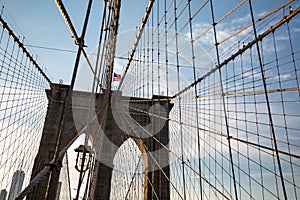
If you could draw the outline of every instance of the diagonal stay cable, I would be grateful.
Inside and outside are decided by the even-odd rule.
[[[68,92],[65,104],[65,106],[61,122],[61,124],[58,137],[58,144],[55,151],[54,160],[57,161],[58,150],[60,142],[60,137],[63,131],[65,124],[67,116],[67,112],[68,112],[71,101],[74,86],[77,75],[81,54],[80,53],[82,50],[84,46],[84,40],[86,32],[92,4],[92,0],[89,0],[88,6],[86,11],[86,15],[85,18],[81,35],[77,42],[79,42],[78,47],[78,51],[77,53],[73,71],[71,82]],[[60,10],[62,10],[63,9],[59,6],[63,6],[62,2],[59,0],[54,1],[56,2]],[[70,21],[67,21],[67,25],[72,28],[73,27]],[[66,20],[67,17],[68,18],[67,12],[63,13],[65,14],[62,13]],[[71,29],[71,32],[77,36],[76,32],[72,32],[73,31],[75,30]]]
[[[73,38],[74,38],[76,44],[79,45],[80,43],[79,38],[75,29],[73,25],[66,9],[61,0],[55,0],[55,4],[56,3],[59,10],[64,18],[65,21],[71,33]]]
[[[289,2],[283,4],[277,8],[266,14],[255,21],[254,24],[256,24],[265,19],[276,13],[280,10],[284,8],[288,5],[294,2],[294,0],[290,0]],[[238,30],[232,34],[225,38],[219,41],[218,43],[221,44],[227,41],[237,35],[249,28],[252,27],[252,23],[251,23]],[[196,54],[195,57],[199,57],[209,51],[213,49],[214,47],[214,45],[211,46]],[[194,40],[194,42],[198,40],[210,30],[211,30],[213,26],[210,26],[203,32],[198,35]],[[191,60],[187,60],[187,61],[180,64],[185,65],[186,65],[187,62]],[[184,49],[183,47],[179,52],[183,51]],[[220,20],[221,19],[217,20],[220,21]]]
[[[165,145],[159,140],[156,137],[137,122],[134,120],[132,120],[135,124],[139,126],[142,130],[152,138],[165,149],[169,152],[175,157],[179,160],[192,171],[199,176],[201,176],[204,181],[208,184],[216,191],[220,194],[226,199],[229,199],[226,195],[221,192],[221,191],[202,175],[198,172],[192,167],[188,164],[179,156],[169,148]],[[122,109],[124,113],[127,117],[128,119],[132,118],[129,113],[128,113],[123,109]],[[157,162],[155,158],[154,159],[154,160],[159,167],[160,167],[158,162]],[[163,171],[162,172],[167,179],[169,179],[168,178]],[[149,149],[145,147],[147,151]],[[153,155],[150,154],[152,158]],[[171,180],[170,183],[172,184]],[[176,188],[175,186],[174,188]]]
[[[165,145],[163,144],[147,130],[135,121],[134,122],[134,123],[141,127],[144,131],[158,143],[165,149],[169,152],[175,157],[179,160],[184,163],[184,165],[188,167],[191,171],[199,176],[201,176],[204,181],[213,188],[219,193],[226,199],[230,199],[217,188],[208,181],[205,177],[200,174],[188,164],[184,161],[182,160],[180,156],[176,155],[176,153],[174,152]],[[181,198],[182,199],[184,199],[180,194],[178,190],[175,186],[171,181],[170,179],[165,173],[161,167],[158,162],[151,153],[150,155],[154,160],[155,164],[159,167],[164,176],[167,178],[171,185],[176,191]],[[131,116],[123,110],[124,112],[127,116],[127,118],[131,118]],[[145,148],[148,152],[150,150],[145,146]],[[133,130],[135,134],[136,134],[134,130]]]
[[[104,31],[104,24],[106,20],[106,18],[107,2],[105,2],[103,10],[103,14],[102,23],[100,31],[100,35],[98,47],[97,58],[96,60],[95,71],[92,85],[92,89],[90,95],[90,100],[88,112],[87,117],[87,122],[89,122],[91,117],[92,117],[92,112],[93,102],[95,99],[93,98],[97,91],[97,87],[100,86],[101,89],[101,84],[98,78],[100,77],[95,75],[97,72],[99,67],[98,63],[100,55],[100,48],[102,39],[102,35]],[[84,142],[84,146],[87,146],[88,144],[88,139],[90,136],[90,128],[89,124],[87,124],[85,137]],[[92,180],[91,178],[90,180],[91,171],[90,171],[88,176],[87,185],[85,189],[85,196],[87,195],[88,189],[88,185]],[[84,151],[82,156],[86,156],[86,151]],[[78,191],[80,190],[81,184],[78,187]],[[82,170],[81,170],[80,175],[81,177],[82,171]],[[104,124],[104,122],[101,122],[101,124]],[[83,166],[81,166],[82,168],[83,170]]]
[[[19,39],[8,26],[6,22],[4,20],[0,14],[0,22],[4,28],[17,44],[22,50],[29,59],[42,75],[47,81],[50,85],[52,83],[50,79],[47,76],[40,66],[37,63],[32,56],[24,46],[24,45]]]
[[[186,126],[211,133],[211,134],[216,135],[227,138],[228,136],[225,134],[211,130],[206,129],[198,127],[195,125],[188,124],[184,122],[180,122],[174,119],[169,118],[160,116],[134,107],[130,106],[129,107],[129,108],[137,111],[143,113],[147,114],[154,117],[179,124],[181,123]],[[258,144],[251,142],[238,138],[232,136],[231,135],[229,139],[238,141],[243,143],[248,144],[254,147],[257,147],[262,148],[273,152],[276,150],[267,146]],[[290,153],[282,150],[278,150],[278,152],[284,155],[290,156],[295,158],[300,159],[300,156],[296,154]]]
[[[287,16],[283,17],[285,18],[281,20],[274,25],[272,26],[266,31],[260,35],[259,34],[258,38],[250,42],[242,48],[237,51],[236,53],[232,54],[229,58],[225,60],[217,66],[213,68],[206,74],[200,77],[194,82],[192,83],[188,86],[184,88],[172,97],[173,98],[174,98],[185,92],[189,89],[197,84],[207,77],[212,74],[232,60],[233,60],[238,56],[240,55],[248,49],[252,47],[254,45],[259,41],[266,37],[268,35],[294,17],[300,12],[300,8],[298,7],[297,9],[292,12]]]
[[[159,169],[165,177],[170,183],[171,185],[179,196],[180,196],[182,200],[183,198],[182,196],[176,187],[164,171],[160,165],[155,157],[150,153],[149,154],[155,163],[158,167]],[[139,136],[135,129],[132,126],[129,120],[129,119],[133,120],[131,116],[123,109],[122,110],[127,117],[123,117],[122,120],[124,126],[125,124],[125,120],[124,122],[125,119],[127,123],[126,124],[128,124],[130,129],[131,129],[137,138],[139,138]],[[148,148],[144,143],[143,146],[145,148],[146,152],[150,152]],[[141,127],[143,130],[144,128],[134,120],[134,123]],[[149,177],[147,177],[147,179],[152,187],[154,187],[153,186],[150,180],[149,181]],[[154,194],[158,200],[158,197],[155,190],[154,189]],[[154,136],[151,133],[146,133],[149,135]],[[126,130],[126,132],[130,132],[128,131],[127,130],[127,126],[125,126]],[[157,138],[156,140],[159,144],[160,142],[157,141]],[[171,151],[169,150],[167,149],[167,151]],[[156,137],[152,137],[154,138]]]
[[[36,176],[24,190],[16,197],[15,196],[15,200],[21,200],[35,188],[39,183],[52,169],[54,165],[54,160],[51,160]],[[58,157],[59,160],[62,160],[69,147],[78,139],[78,137],[84,133],[89,123],[91,123],[98,119],[98,115],[99,115],[105,111],[106,106],[107,102],[102,108],[98,110],[96,115],[92,118],[90,122],[87,122],[87,124],[81,128],[81,130],[77,132],[77,135],[69,142],[67,144],[63,149],[59,152]]]
[[[128,197],[130,190],[130,189],[133,184],[133,182],[137,173],[137,171],[141,161],[141,159],[143,155],[141,154],[139,157],[138,162],[135,167],[134,174],[131,179],[128,190],[127,191],[125,197],[125,199],[129,199],[126,197]]]
[[[83,43],[83,47],[84,47],[84,41],[83,41],[79,41],[84,39],[80,38],[79,38],[77,33],[74,27],[68,14],[66,9],[61,0],[55,0],[55,4],[56,3],[58,8],[61,13],[61,14],[64,18],[67,25],[71,33],[73,38],[74,38],[75,44],[79,45],[80,43],[81,42]],[[84,48],[82,48],[80,50],[84,57],[95,79],[97,79],[97,83],[100,84],[100,82],[96,74],[88,57],[86,52],[85,52]]]
[[[79,43],[78,50],[74,66],[71,83],[68,92],[66,100],[62,118],[60,124],[60,129],[59,129],[57,145],[55,148],[54,158],[33,180],[24,190],[23,192],[18,195],[15,199],[17,200],[22,199],[32,190],[37,186],[42,179],[44,179],[45,175],[49,173],[54,167],[58,167],[58,163],[63,159],[64,154],[69,147],[68,145],[60,151],[59,152],[59,147],[61,142],[60,140],[65,124],[67,117],[67,112],[68,112],[72,96],[73,89],[75,82],[75,81],[77,74],[80,58],[80,53],[84,46],[84,39],[86,32],[90,11],[92,4],[92,0],[89,0],[88,6],[86,12],[85,20],[84,22],[82,31],[81,36],[78,41]],[[63,4],[60,0],[56,0],[57,4],[58,5],[60,10],[64,10],[62,8]],[[72,28],[71,32],[77,36],[76,32],[74,32],[73,26],[70,26],[71,21],[67,21],[68,26]],[[65,13],[63,15],[65,19],[66,19],[68,15],[67,14],[65,9]],[[51,183],[51,178],[49,183],[50,185]]]

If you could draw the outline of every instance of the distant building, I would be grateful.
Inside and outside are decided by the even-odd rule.
[[[0,200],[6,200],[7,192],[4,188],[2,191],[1,189],[0,196]]]
[[[12,200],[16,197],[19,192],[21,192],[22,186],[24,181],[25,175],[24,171],[20,170],[17,170],[13,175],[12,181],[9,193],[8,200]]]

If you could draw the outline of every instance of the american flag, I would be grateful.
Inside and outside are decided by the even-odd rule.
[[[116,73],[114,73],[113,77],[113,81],[119,82],[120,80],[121,82],[121,75]]]

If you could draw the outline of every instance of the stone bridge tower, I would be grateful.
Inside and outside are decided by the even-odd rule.
[[[170,200],[169,170],[169,152],[166,150],[169,143],[169,132],[168,115],[173,106],[166,96],[154,96],[150,99],[127,97],[122,96],[121,93],[113,92],[108,101],[103,93],[94,95],[93,100],[92,113],[96,113],[97,117],[89,127],[89,133],[94,144],[95,156],[96,162],[95,162],[89,199],[100,200],[108,200],[110,196],[114,156],[119,148],[127,139],[131,138],[137,145],[143,154],[143,159],[145,168],[144,187],[144,200],[156,199],[156,195],[159,199]],[[88,113],[90,112],[91,93],[85,92],[74,91],[71,105],[67,115],[67,119],[62,136],[58,138],[58,134],[60,127],[60,121],[62,117],[69,86],[65,85],[53,84],[50,90],[46,90],[49,101],[48,108],[39,150],[36,157],[32,173],[32,178],[44,167],[43,164],[47,163],[53,158],[58,139],[61,140],[59,149],[61,149],[76,136],[86,123]],[[28,195],[27,199],[42,199],[55,200],[60,170],[52,170],[51,174],[44,179],[36,189]]]

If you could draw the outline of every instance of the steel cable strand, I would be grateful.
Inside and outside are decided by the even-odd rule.
[[[161,142],[155,137],[147,130],[137,122],[133,120],[133,122],[137,125],[147,134],[151,137],[159,144],[165,149],[172,154],[186,166],[192,171],[196,174],[202,177],[203,180],[208,184],[215,190],[225,198],[228,199],[230,199],[217,188],[208,181],[205,177],[200,174],[192,167],[183,160],[182,160],[180,156],[179,156],[169,148]],[[123,110],[125,115],[128,116],[123,118],[128,119],[133,118],[124,110]],[[177,190],[175,186],[173,184],[173,187]],[[146,148],[145,146],[146,150],[148,150],[147,146]],[[153,158],[155,162],[155,158],[153,156]],[[168,180],[169,178],[165,175]],[[157,164],[159,163],[156,160]],[[149,154],[152,156],[154,155]],[[179,195],[179,192],[178,193]]]
[[[41,171],[39,173],[30,183],[20,194],[15,197],[15,200],[21,200],[28,194],[39,184],[41,180],[43,180],[48,173],[52,170],[53,166],[53,161],[52,163],[48,165]]]
[[[20,200],[22,199],[32,191],[47,174],[51,171],[54,166],[56,167],[60,167],[54,164],[54,160],[53,160],[48,163],[44,168],[30,183],[15,199],[16,200]],[[77,136],[73,139],[59,152],[58,156],[58,160],[62,160],[65,154],[68,149],[81,134],[86,130],[87,124],[79,131],[78,132]],[[97,115],[94,116],[89,123],[91,123],[98,118],[96,116],[106,110],[103,108],[107,107],[105,105],[98,111]]]

